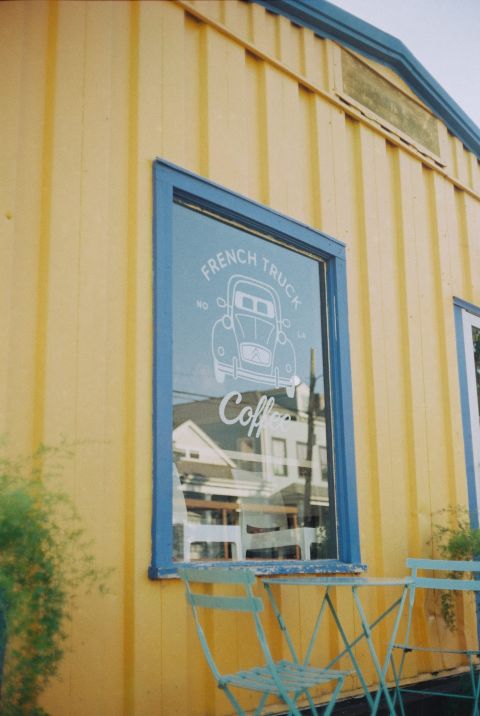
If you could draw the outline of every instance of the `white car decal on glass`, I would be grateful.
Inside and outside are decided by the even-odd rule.
[[[251,381],[286,388],[287,395],[293,399],[295,393],[296,377],[296,358],[292,342],[286,336],[284,329],[291,327],[288,319],[282,320],[280,300],[276,291],[266,283],[240,275],[232,275],[228,282],[226,299],[217,297],[217,305],[225,310],[224,315],[215,322],[212,331],[212,351],[215,377],[218,383],[223,383],[226,375]]]

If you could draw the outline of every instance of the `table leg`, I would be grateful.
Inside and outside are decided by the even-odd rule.
[[[292,657],[295,663],[299,663],[298,657],[294,648],[293,643],[291,639],[285,622],[279,610],[276,602],[270,588],[270,584],[264,583],[264,587],[267,592],[268,598],[281,630],[284,633],[287,644]]]
[[[353,643],[349,642],[336,611],[327,589],[325,597],[327,601],[334,620],[345,646],[345,650],[342,655],[348,653],[359,679],[367,701],[372,710],[374,706],[374,702],[364,678],[359,664],[352,650]],[[333,662],[332,662],[325,668],[330,668]],[[341,657],[337,657],[334,661],[336,661]],[[361,638],[365,637],[363,634]]]
[[[383,667],[381,667],[375,649],[371,636],[372,627],[369,625],[358,594],[356,588],[353,586],[353,595],[361,621],[362,627],[376,672],[379,679],[379,686],[371,712],[373,715],[377,713],[382,694],[384,695],[388,705],[390,713],[395,716],[396,712],[385,678],[389,663],[394,642],[399,625],[407,590],[405,589],[400,599],[395,602],[392,606],[384,615],[398,604],[397,614]]]

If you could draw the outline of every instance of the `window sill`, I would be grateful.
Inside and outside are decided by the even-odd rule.
[[[201,568],[216,567],[232,568],[239,567],[247,567],[253,570],[255,574],[260,576],[282,574],[351,574],[365,572],[367,565],[360,563],[347,563],[332,559],[321,560],[300,561],[296,560],[279,562],[268,561],[256,562],[251,560],[242,562],[229,562],[211,561],[188,563],[189,567]],[[176,564],[156,569],[150,568],[148,575],[151,580],[155,580],[178,577],[177,570],[183,563]]]

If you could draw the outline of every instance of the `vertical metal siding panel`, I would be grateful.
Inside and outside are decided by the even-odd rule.
[[[470,179],[468,162],[467,157],[468,156],[464,146],[460,140],[455,137],[454,140],[454,149],[456,157],[456,162],[455,162],[457,170],[456,177],[464,184],[468,186],[470,183]]]
[[[340,236],[339,224],[341,220],[341,212],[340,207],[344,193],[345,181],[344,170],[346,161],[345,154],[345,118],[343,113],[333,108],[321,98],[315,96],[314,103],[314,114],[313,121],[315,122],[317,142],[316,150],[317,154],[316,160],[319,174],[316,185],[315,208],[314,215],[317,227],[328,234],[336,238],[345,238],[345,232]]]
[[[183,161],[183,53],[184,11],[170,3],[144,3],[139,6],[138,25],[138,80],[136,96],[132,91],[129,101],[137,105],[137,154],[130,159],[137,210],[132,220],[132,241],[136,248],[135,263],[137,309],[134,316],[136,353],[136,413],[135,421],[137,456],[135,463],[135,546],[132,558],[135,562],[132,587],[135,597],[131,616],[131,637],[134,647],[131,702],[126,713],[141,714],[156,711],[174,713],[169,707],[169,692],[177,689],[178,707],[188,710],[187,694],[184,688],[182,673],[187,670],[185,640],[180,608],[177,616],[178,646],[183,652],[174,668],[169,654],[174,646],[167,627],[158,615],[170,615],[166,590],[151,588],[144,576],[144,565],[140,556],[149,553],[149,521],[144,519],[151,509],[150,471],[151,427],[148,416],[151,410],[151,308],[151,264],[152,260],[151,229],[152,204],[151,163],[156,155],[167,156],[182,165]],[[179,599],[179,584],[169,592],[173,598]]]
[[[468,252],[470,256],[471,266],[475,268],[470,274],[471,279],[470,296],[467,300],[476,305],[480,305],[480,272],[478,268],[480,265],[480,200],[467,195],[465,195],[466,237],[468,244]]]
[[[422,308],[419,296],[419,284],[421,280],[416,253],[416,243],[424,238],[418,233],[414,218],[414,207],[416,188],[414,179],[417,161],[398,149],[395,169],[396,179],[399,192],[398,206],[401,244],[400,257],[403,311],[400,318],[404,337],[404,384],[407,404],[405,417],[408,437],[407,447],[408,506],[407,521],[409,528],[408,554],[413,555],[425,554],[426,543],[431,533],[431,512],[428,473],[428,458],[426,429],[424,413],[425,407],[425,397],[424,380],[422,369],[422,342],[421,319]],[[429,656],[419,655],[408,667],[408,676],[415,676],[417,671],[426,672],[432,669],[432,661]],[[418,643],[426,642],[425,621],[421,620],[414,625],[415,637]]]
[[[313,129],[311,125],[310,98],[313,98],[310,92],[304,89],[294,81],[287,84],[288,94],[285,99],[285,126],[288,126],[288,135],[286,139],[291,149],[289,158],[290,166],[284,169],[288,178],[289,206],[292,215],[305,223],[312,224],[312,177],[311,144],[314,138]],[[287,107],[291,108],[287,114]]]
[[[45,4],[37,3],[37,22],[32,24],[25,3],[0,4],[0,22],[3,34],[1,45],[3,55],[1,64],[5,97],[2,119],[2,135],[5,139],[2,146],[2,221],[4,228],[4,244],[2,250],[2,308],[4,339],[3,373],[2,432],[9,431],[12,449],[29,450],[32,442],[32,400],[34,389],[35,288],[38,270],[37,265],[43,118],[44,104],[45,63],[47,35],[46,19],[49,11]],[[37,53],[34,63],[29,48],[35,49]],[[31,116],[39,117],[37,124],[32,127]],[[13,320],[17,311],[22,320]]]
[[[222,4],[224,15],[224,25],[247,41],[251,40],[250,33],[251,35],[250,4],[242,2],[228,2]]]
[[[0,135],[2,139],[2,146],[0,162],[0,218],[2,229],[0,247],[0,314],[3,318],[0,322],[0,435],[5,435],[10,427],[9,381],[13,378],[11,362],[15,324],[13,313],[14,273],[13,268],[15,264],[15,234],[16,220],[15,201],[17,185],[17,160],[19,152],[19,130],[21,113],[22,63],[24,32],[24,5],[20,3],[4,3],[0,10],[0,85],[2,89],[2,111],[0,115]]]
[[[425,393],[424,419],[426,427],[428,458],[428,475],[431,513],[436,511],[441,504],[449,503],[448,484],[448,455],[445,443],[443,398],[441,382],[443,378],[441,359],[443,348],[441,344],[440,326],[441,316],[438,303],[437,279],[434,250],[438,235],[436,216],[430,184],[430,175],[427,170],[423,171],[421,165],[417,162],[414,175],[415,179],[414,218],[416,230],[416,253],[419,275],[418,291],[422,309],[420,316],[422,340],[422,363],[419,367],[423,374]],[[425,540],[430,539],[432,532],[423,534]]]
[[[247,52],[245,70],[245,113],[248,119],[245,123],[246,127],[246,135],[248,183],[247,191],[248,195],[263,203],[267,203],[268,191],[268,176],[266,151],[267,147],[266,136],[266,100],[264,88],[265,84],[265,63]]]
[[[161,655],[159,663],[158,677],[161,683],[161,699],[159,712],[178,716],[189,713],[190,703],[187,685],[189,676],[196,682],[195,674],[187,674],[189,664],[188,654],[191,642],[196,636],[183,592],[182,585],[178,582],[167,583],[160,585],[161,601],[158,605],[158,617],[161,621]],[[147,714],[142,708],[138,703],[140,713]]]
[[[465,299],[468,300],[471,295],[471,291],[473,282],[472,269],[474,270],[474,265],[471,260],[469,239],[466,210],[466,193],[455,187],[454,195],[455,199],[456,220],[457,228],[457,239],[460,250],[460,264],[462,275],[462,281]]]
[[[212,0],[190,0],[190,4],[197,10],[199,11],[206,17],[212,18],[214,21],[218,22],[223,23],[224,19],[224,11],[223,7],[224,3],[216,1],[212,2]]]
[[[407,242],[411,243],[411,238],[407,231],[406,213],[408,209],[405,205],[405,199],[408,194],[405,184],[406,172],[401,177],[402,157],[403,153],[398,148],[389,146],[390,173],[392,204],[395,238],[395,254],[393,271],[397,275],[398,307],[397,323],[399,343],[397,357],[399,364],[399,372],[402,378],[398,386],[399,395],[395,398],[398,409],[398,423],[396,436],[403,451],[404,474],[402,487],[405,491],[404,504],[405,513],[404,520],[407,532],[403,548],[400,554],[419,554],[419,531],[415,517],[418,512],[416,494],[414,489],[415,469],[414,439],[411,366],[409,360],[409,334],[407,317],[411,315],[407,293],[407,287],[409,283],[407,262],[408,254]]]
[[[62,434],[75,435],[75,411],[77,399],[78,267],[79,252],[81,173],[84,72],[84,44],[85,8],[80,2],[67,5],[59,4],[58,39],[56,58],[56,90],[55,94],[52,169],[50,239],[47,273],[47,293],[39,298],[40,303],[46,302],[38,333],[46,332],[45,386],[42,403],[37,406],[40,415],[39,426],[44,422],[44,430],[39,430],[38,437],[54,443]],[[58,391],[59,383],[63,389]],[[44,419],[40,416],[44,410]]]
[[[111,495],[105,495],[104,507],[106,524],[112,526],[117,544],[112,543],[110,552],[104,558],[107,564],[120,565],[115,573],[112,588],[112,609],[119,610],[114,632],[110,637],[112,649],[117,642],[120,662],[117,667],[119,671],[112,698],[112,704],[118,704],[119,713],[126,713],[125,691],[129,686],[128,662],[125,654],[132,655],[133,649],[125,623],[132,619],[129,601],[125,597],[125,574],[129,568],[125,530],[125,509],[131,497],[126,490],[124,444],[126,429],[124,393],[126,370],[126,358],[125,347],[127,331],[125,320],[127,296],[128,195],[129,86],[128,81],[130,66],[130,19],[128,3],[119,3],[112,14],[111,79],[111,112],[109,122],[111,129],[109,160],[108,257],[109,280],[107,284],[107,299],[108,320],[107,348],[109,357],[106,392],[106,433],[109,447],[105,469],[115,484]]]
[[[241,193],[246,193],[248,185],[248,166],[246,158],[246,144],[247,136],[246,125],[253,119],[245,115],[245,51],[240,45],[233,43],[218,32],[206,28],[206,94],[205,99],[208,130],[208,165],[209,175],[213,180]]]
[[[268,177],[268,204],[275,209],[289,213],[295,206],[295,196],[298,189],[295,185],[296,177],[291,168],[296,166],[295,144],[292,126],[296,120],[295,113],[298,109],[297,102],[297,84],[288,78],[284,77],[277,69],[265,64],[266,122],[266,133]]]
[[[251,4],[252,21],[252,40],[258,49],[276,58],[278,48],[277,43],[277,33],[276,28],[277,18],[273,15],[265,10],[262,6]]]
[[[302,124],[300,131],[302,139],[299,143],[302,154],[302,166],[304,167],[302,181],[302,194],[304,195],[305,217],[304,221],[317,228],[321,226],[320,199],[320,188],[319,183],[320,179],[319,162],[319,134],[317,130],[317,99],[313,93],[299,86],[300,109]]]
[[[55,445],[64,434],[71,441],[76,435],[78,315],[78,274],[80,211],[80,198],[83,98],[84,26],[85,8],[79,4],[50,6],[47,80],[45,88],[45,99],[47,111],[43,141],[43,174],[40,222],[40,248],[38,270],[36,345],[36,364],[33,438],[35,443],[42,441]],[[49,707],[71,715],[73,706],[69,701],[69,679],[65,679],[46,700]],[[75,499],[75,466],[69,463],[63,477],[63,487],[69,491]],[[62,663],[61,673],[71,677],[71,667],[79,665],[75,653],[71,659]],[[75,647],[74,626],[70,631],[69,647]]]
[[[29,451],[37,442],[33,435],[34,429],[33,407],[36,391],[38,356],[36,334],[38,310],[37,294],[39,277],[39,262],[45,244],[49,198],[49,179],[54,60],[53,53],[48,51],[48,44],[55,32],[55,22],[49,31],[48,22],[51,8],[45,3],[38,2],[33,5],[21,3],[1,4],[2,14],[15,8],[22,13],[24,20],[18,36],[22,48],[19,115],[17,119],[18,151],[14,166],[16,180],[12,222],[15,237],[12,270],[11,305],[15,312],[10,332],[7,401],[4,405],[8,415],[8,432],[11,436],[13,450]],[[10,23],[5,17],[4,28],[13,39]],[[6,70],[14,67],[14,57],[3,65]]]
[[[355,348],[352,352],[353,409],[354,413],[356,463],[358,479],[358,496],[359,518],[362,560],[367,562],[373,573],[377,573],[373,551],[377,542],[371,540],[368,525],[372,524],[375,518],[372,509],[370,478],[373,468],[367,427],[373,419],[368,412],[368,400],[367,387],[371,382],[365,372],[369,370],[369,363],[364,361],[368,342],[362,297],[366,284],[365,265],[361,258],[364,240],[364,224],[362,190],[362,171],[359,144],[359,124],[346,117],[345,126],[344,176],[345,183],[337,198],[339,213],[344,212],[338,222],[344,226],[344,235],[348,244],[347,259],[348,265],[350,342]],[[349,633],[358,633],[358,619],[351,601],[345,597],[341,605],[343,618],[349,626]],[[325,191],[325,184],[328,179],[328,171],[321,177],[321,190]],[[359,656],[365,656],[364,645],[359,644]]]
[[[448,162],[448,167],[449,171],[453,177],[458,177],[459,170],[458,169],[458,157],[457,152],[456,139],[448,129],[447,132],[449,149]]]
[[[364,522],[363,529],[376,544],[376,549],[370,566],[374,573],[385,573],[390,568],[393,546],[390,534],[390,527],[400,506],[393,504],[392,483],[395,479],[395,468],[399,457],[392,454],[392,441],[391,432],[396,428],[389,417],[389,385],[394,364],[389,359],[392,346],[387,339],[389,322],[393,319],[388,310],[392,288],[392,278],[387,269],[387,248],[391,232],[388,208],[388,169],[385,140],[367,130],[359,131],[358,157],[361,162],[361,172],[363,212],[361,234],[361,250],[364,263],[363,310],[365,314],[364,322],[366,347],[368,352],[372,380],[370,384],[370,426],[375,430],[370,439],[370,445],[372,470],[370,474],[370,497],[373,521],[367,527]],[[369,594],[370,602],[379,611],[383,611],[386,605],[384,592]],[[381,624],[376,635],[379,644],[389,640],[385,626]]]
[[[359,515],[362,557],[367,562],[372,573],[380,573],[381,537],[378,518],[379,510],[377,503],[379,498],[377,478],[378,470],[378,456],[374,442],[375,432],[368,427],[376,424],[375,413],[375,397],[372,393],[373,382],[371,356],[372,347],[370,304],[368,296],[369,276],[366,257],[367,226],[375,219],[373,197],[368,186],[364,184],[367,164],[364,160],[365,142],[370,146],[372,136],[361,137],[362,130],[358,123],[346,120],[346,157],[349,167],[346,171],[347,183],[343,191],[350,209],[347,213],[349,244],[348,252],[350,295],[350,330],[351,344],[356,346],[352,354],[352,369],[356,434],[355,438],[358,474],[359,500]],[[358,621],[349,596],[342,593],[339,604],[344,619],[354,633],[358,633]],[[367,681],[371,680],[373,675],[371,665],[366,670]],[[370,202],[366,210],[364,190],[369,193]],[[364,645],[360,645],[362,659],[366,654]],[[368,164],[368,170],[373,168]]]
[[[406,407],[403,384],[404,376],[404,336],[402,330],[401,315],[404,308],[401,299],[401,280],[399,268],[399,233],[395,175],[392,171],[391,145],[378,142],[374,156],[375,162],[375,181],[378,205],[379,257],[381,308],[382,327],[381,331],[383,344],[380,350],[383,356],[387,378],[385,384],[384,413],[388,426],[388,450],[390,454],[388,466],[381,471],[379,477],[382,487],[381,508],[384,534],[388,535],[383,546],[384,571],[388,575],[402,574],[405,567],[405,547],[408,543],[409,533],[407,479],[408,463],[405,449],[406,439]],[[395,531],[389,528],[395,523]]]
[[[474,191],[478,194],[480,194],[480,162],[474,154],[470,154],[469,157],[471,170],[472,182],[472,187]]]
[[[446,458],[443,468],[445,472],[444,480],[447,491],[448,505],[442,504],[439,498],[441,491],[435,486],[434,491],[433,510],[459,504],[465,504],[467,499],[464,455],[463,450],[459,387],[458,382],[455,330],[453,317],[452,302],[451,260],[446,232],[444,193],[446,188],[446,183],[444,179],[424,170],[428,183],[429,201],[428,206],[432,214],[431,223],[434,230],[432,249],[438,308],[438,331],[440,346],[438,361],[441,372],[439,389],[441,390],[440,401],[443,412]],[[441,473],[434,473],[438,482],[442,479]]]
[[[184,11],[173,3],[161,3],[161,20],[147,23],[144,32],[145,43],[148,41],[148,52],[156,64],[153,71],[157,75],[161,71],[161,82],[156,80],[150,83],[149,92],[150,97],[145,97],[143,102],[152,102],[152,106],[160,105],[156,119],[154,130],[157,143],[157,152],[164,158],[185,167],[185,118],[186,114],[184,93],[186,53],[185,46],[185,20]],[[161,28],[160,42],[158,37],[159,28]]]
[[[443,196],[443,203],[441,207],[443,212],[444,220],[444,232],[448,246],[450,258],[450,268],[452,295],[461,296],[465,295],[469,288],[468,280],[465,274],[465,267],[468,260],[465,251],[468,247],[462,241],[462,228],[461,224],[463,219],[461,209],[462,200],[457,188],[450,182],[446,180]]]
[[[317,37],[312,32],[304,31],[303,35],[304,73],[311,83],[316,85],[322,89],[326,89],[327,85],[327,72],[326,49],[326,45],[325,41]]]
[[[173,618],[167,622],[159,620],[159,613],[168,615],[169,599],[176,600],[178,613],[181,585],[177,583],[160,592],[159,585],[150,583],[147,578],[145,557],[150,551],[150,520],[145,517],[151,513],[151,491],[152,331],[151,315],[152,297],[152,199],[151,172],[153,159],[158,155],[165,140],[162,118],[165,110],[170,122],[174,117],[170,108],[166,111],[162,105],[166,100],[162,90],[151,92],[155,83],[163,87],[165,74],[171,68],[162,63],[163,49],[158,40],[173,28],[177,51],[182,49],[184,27],[163,3],[141,3],[135,14],[132,6],[132,29],[135,22],[135,35],[132,39],[132,55],[130,95],[131,115],[129,166],[129,196],[130,212],[129,223],[131,314],[128,340],[131,351],[131,399],[128,408],[131,415],[131,428],[134,440],[134,452],[131,463],[130,488],[134,496],[129,536],[132,540],[130,587],[132,594],[129,634],[133,642],[134,652],[131,664],[132,693],[127,708],[131,714],[147,714],[159,709],[174,714],[172,694],[176,686],[175,708],[188,712],[190,696],[185,686],[189,666],[185,642],[186,628],[182,629],[182,620]],[[182,658],[172,659],[170,652],[176,638]],[[170,625],[176,625],[176,637],[170,632]],[[171,134],[167,141],[174,141],[177,135]]]
[[[112,101],[112,57],[114,53],[113,33],[116,28],[111,3],[86,4],[84,87],[83,92],[79,240],[79,283],[78,306],[77,379],[78,392],[75,433],[78,439],[92,442],[77,449],[76,474],[82,477],[75,482],[75,499],[89,534],[95,538],[95,548],[101,564],[119,564],[122,560],[122,495],[118,488],[118,471],[112,463],[111,455],[121,447],[119,431],[112,437],[108,413],[108,379],[114,354],[109,351],[109,320],[111,311],[109,296],[115,277],[110,259],[112,250],[110,233],[112,165],[112,115],[115,108]],[[71,669],[70,684],[74,713],[113,714],[122,711],[122,638],[118,627],[122,620],[120,599],[91,594],[80,599],[72,627],[75,653]],[[121,581],[117,573],[112,577],[111,586],[114,592],[121,592]]]
[[[185,36],[184,85],[185,89],[184,100],[184,130],[185,134],[184,149],[185,168],[198,172],[206,173],[202,168],[205,164],[203,159],[204,153],[201,145],[208,142],[208,137],[206,133],[202,108],[201,83],[201,73],[204,72],[203,58],[201,54],[201,34],[203,30],[202,25],[190,15],[185,14]]]
[[[292,69],[299,74],[303,74],[304,70],[304,59],[301,38],[301,29],[295,26],[286,18],[282,16],[278,16],[277,23],[279,50],[279,58],[283,64]]]
[[[352,264],[356,267],[360,277],[359,292],[354,298],[357,308],[357,317],[362,331],[362,335],[357,357],[362,367],[362,379],[365,383],[365,391],[361,402],[365,413],[362,428],[357,436],[358,443],[365,452],[367,468],[364,473],[365,502],[360,517],[361,528],[367,543],[375,546],[369,556],[369,563],[377,572],[383,569],[381,546],[384,535],[381,526],[381,487],[379,483],[381,471],[389,467],[381,461],[388,459],[382,452],[388,441],[381,397],[385,389],[385,368],[381,351],[381,300],[379,283],[380,277],[380,267],[378,261],[378,244],[380,240],[375,192],[373,158],[376,138],[370,131],[350,122],[351,126],[351,153],[353,161],[352,184],[352,196],[356,237],[355,248],[352,242]],[[375,431],[369,430],[367,426],[375,426]]]

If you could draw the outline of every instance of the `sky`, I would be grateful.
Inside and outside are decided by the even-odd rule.
[[[396,37],[402,41],[420,62],[473,121],[480,129],[480,0],[330,0],[336,5]]]

